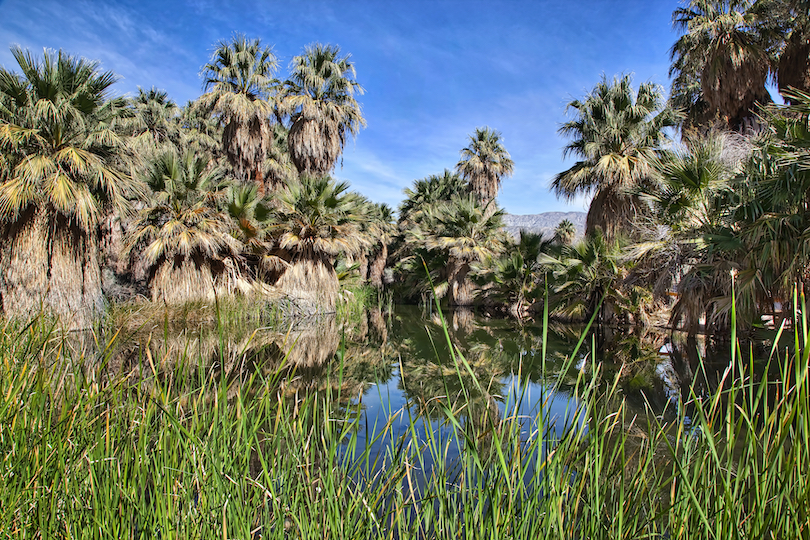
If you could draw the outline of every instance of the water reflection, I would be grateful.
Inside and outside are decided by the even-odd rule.
[[[549,411],[563,422],[575,404],[574,390],[579,378],[590,376],[598,365],[601,384],[608,386],[617,380],[632,417],[650,412],[659,416],[690,400],[692,391],[701,396],[716,388],[729,359],[704,339],[650,331],[623,332],[606,327],[586,337],[572,359],[583,331],[581,327],[550,324],[545,335],[541,324],[482,318],[465,309],[445,314],[446,326],[436,312],[427,314],[403,305],[391,313],[372,308],[352,323],[340,323],[330,316],[297,322],[283,328],[256,328],[236,323],[187,327],[164,325],[115,330],[115,338],[88,333],[71,333],[54,340],[53,346],[72,351],[60,357],[82,358],[84,374],[103,380],[121,374],[146,377],[154,375],[173,382],[178,391],[208,376],[228,384],[228,395],[233,397],[252,376],[277,387],[280,396],[298,401],[328,390],[341,398],[335,401],[341,410],[359,406],[367,423],[385,422],[392,412],[405,408],[424,418],[426,430],[452,412],[466,428],[481,433],[498,423],[519,399],[519,412],[529,417]],[[103,357],[103,365],[89,365]]]

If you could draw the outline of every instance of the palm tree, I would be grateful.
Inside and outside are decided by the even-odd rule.
[[[795,284],[810,285],[810,168],[810,135],[807,128],[810,117],[810,93],[795,90],[787,94],[793,104],[785,108],[771,107],[767,112],[769,136],[760,141],[741,175],[739,184],[751,186],[734,214],[736,228],[743,243],[744,264],[740,274],[740,286],[745,285],[748,276],[757,278],[748,280],[755,288],[750,303],[768,306],[770,312],[777,301],[788,302]]]
[[[567,219],[564,219],[560,221],[555,229],[554,236],[554,241],[562,245],[571,245],[576,237],[577,232],[574,223]]]
[[[137,155],[150,157],[165,150],[169,147],[178,147],[181,143],[183,133],[179,121],[180,108],[168,97],[166,92],[153,87],[147,91],[140,88],[137,96],[130,101],[130,106],[133,110],[133,115],[126,123],[126,130],[131,134],[131,143]]]
[[[289,134],[289,130],[281,123],[274,123],[271,130],[270,139],[264,168],[265,172],[265,178],[272,186],[282,186],[293,180],[297,177],[297,171],[290,157],[288,140]]]
[[[644,202],[633,192],[649,181],[650,169],[647,157],[665,141],[664,128],[674,124],[674,114],[664,107],[661,89],[657,85],[646,83],[640,85],[637,92],[632,89],[630,76],[626,75],[610,82],[605,78],[582,100],[575,100],[568,104],[568,109],[576,111],[576,118],[562,125],[558,132],[573,139],[564,149],[564,156],[572,154],[581,159],[570,168],[554,177],[552,185],[557,195],[570,199],[583,193],[594,193],[586,220],[586,235],[592,235],[599,227],[609,243],[621,232],[632,237],[641,217],[647,213]]]
[[[391,241],[395,228],[393,221],[393,211],[387,204],[372,204],[368,217],[370,222],[370,232],[372,240],[371,259],[369,266],[368,281],[370,285],[379,289],[383,287],[383,278],[388,256],[388,247]]]
[[[502,143],[501,134],[497,131],[485,127],[476,129],[474,134],[470,136],[468,146],[461,151],[461,159],[456,166],[457,171],[469,184],[469,189],[485,207],[496,198],[501,184],[502,178],[511,176],[514,169],[514,164]]]
[[[467,190],[464,180],[457,174],[445,169],[441,175],[431,175],[423,179],[416,180],[413,187],[403,190],[406,197],[400,205],[399,210],[399,220],[400,228],[407,228],[422,221],[428,208],[436,203],[449,201],[455,196],[463,195]]]
[[[339,254],[356,255],[365,247],[365,241],[359,226],[362,210],[359,197],[348,190],[348,183],[337,183],[327,177],[317,178],[304,176],[297,182],[293,182],[278,194],[277,204],[271,215],[272,233],[290,265],[277,282],[277,286],[297,303],[301,310],[309,313],[334,311],[339,287],[338,279],[334,266],[335,259]]]
[[[485,266],[476,272],[478,283],[489,288],[485,291],[487,296],[500,304],[505,305],[512,316],[519,318],[526,316],[531,303],[539,299],[542,292],[542,275],[541,255],[550,253],[553,249],[552,241],[544,238],[542,234],[531,233],[521,230],[516,243],[510,242],[501,256],[493,260],[493,264]]]
[[[431,175],[423,179],[414,181],[413,187],[404,189],[406,197],[399,207],[398,232],[392,243],[392,251],[401,294],[405,298],[426,301],[434,295],[440,298],[445,297],[448,289],[447,277],[448,257],[447,251],[428,248],[426,243],[429,235],[435,232],[436,225],[434,217],[440,213],[443,206],[458,198],[465,198],[469,193],[467,184],[458,174],[446,169],[439,175]]]
[[[218,163],[222,155],[222,137],[223,130],[217,119],[212,117],[203,102],[199,99],[194,101],[190,101],[180,110],[179,121],[182,133],[183,148],[193,149],[196,153],[212,156]]]
[[[609,242],[598,232],[571,246],[567,246],[556,261],[546,261],[553,269],[555,302],[560,305],[554,311],[568,318],[587,320],[598,311],[598,323],[608,323],[623,304],[620,283],[623,276],[623,270],[621,262],[621,244],[617,241]]]
[[[225,198],[225,207],[233,225],[231,233],[242,245],[241,256],[253,271],[253,276],[268,283],[275,282],[288,265],[275,251],[274,239],[269,235],[268,227],[271,223],[271,201],[259,196],[257,186],[234,183],[228,186]]]
[[[473,263],[482,263],[502,252],[506,240],[502,222],[503,210],[487,211],[471,193],[467,197],[456,196],[450,202],[441,204],[431,209],[430,221],[432,226],[428,227],[425,236],[425,244],[428,249],[444,252],[447,258],[446,274],[448,286],[448,301],[451,306],[469,306],[473,304],[475,293],[474,283],[468,277]]]
[[[153,301],[162,301],[169,304],[200,300],[212,300],[219,294],[233,293],[238,289],[244,289],[247,284],[243,279],[239,252],[242,244],[231,235],[231,225],[228,216],[218,209],[218,199],[222,194],[219,186],[224,174],[219,167],[210,168],[208,158],[198,157],[188,150],[181,158],[173,151],[169,151],[155,159],[145,179],[152,192],[151,199],[134,223],[128,244],[130,249],[138,245],[144,245],[143,256],[148,269],[148,283]]]
[[[204,89],[207,93],[200,97],[200,101],[216,114],[224,127],[222,134],[223,149],[238,178],[243,181],[254,181],[263,192],[265,182],[263,169],[268,149],[270,119],[274,113],[270,101],[277,83],[273,76],[277,66],[277,60],[271,48],[262,46],[259,38],[251,41],[242,35],[235,35],[230,42],[220,41],[210,61],[203,67]]]
[[[330,174],[342,152],[349,135],[355,136],[361,127],[365,126],[365,120],[355,96],[364,92],[355,79],[355,68],[348,55],[340,56],[340,47],[316,43],[305,48],[303,55],[297,56],[292,60],[290,79],[284,83],[283,110],[290,115],[291,123],[288,140],[291,159],[301,174],[319,177]]]
[[[788,26],[784,30],[784,47],[779,57],[777,68],[777,81],[780,92],[788,103],[792,101],[789,92],[791,88],[805,92],[810,92],[810,3],[806,0],[776,0],[778,17],[772,19]]]
[[[11,51],[21,70],[21,75],[0,67],[0,221],[4,240],[0,252],[0,296],[3,310],[7,315],[25,317],[42,309],[70,318],[74,327],[87,327],[103,308],[97,226],[107,206],[126,213],[126,195],[135,185],[118,167],[125,155],[125,141],[112,128],[123,109],[123,100],[110,99],[108,91],[117,78],[110,72],[99,72],[98,63],[70,56],[62,52],[46,52],[40,60],[16,46]]]
[[[678,295],[670,314],[670,321],[675,327],[682,322],[689,332],[695,332],[702,317],[711,324],[719,301],[730,292],[729,268],[740,268],[734,261],[739,259],[738,251],[728,239],[738,234],[733,230],[732,213],[738,205],[732,181],[747,153],[742,137],[736,134],[711,132],[705,136],[692,135],[684,138],[683,144],[665,152],[653,159],[656,183],[645,196],[650,201],[657,221],[666,228],[667,235],[635,244],[627,255],[636,262],[632,271],[638,280],[647,282],[656,297],[665,297],[674,287]]]
[[[677,8],[673,13],[673,26],[684,33],[671,48],[671,58],[673,62],[670,72],[680,84],[672,90],[689,87],[682,82],[689,79],[699,81],[702,94],[711,110],[718,115],[725,128],[741,131],[751,126],[757,106],[771,101],[765,85],[773,60],[770,53],[774,39],[767,30],[769,26],[762,21],[763,16],[759,8],[762,3],[751,0],[690,0],[686,7]]]

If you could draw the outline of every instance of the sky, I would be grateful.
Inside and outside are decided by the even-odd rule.
[[[200,72],[219,42],[240,33],[271,46],[279,61],[278,78],[286,78],[290,61],[312,42],[337,45],[356,63],[357,80],[366,92],[359,99],[368,126],[348,142],[334,175],[373,201],[397,207],[414,180],[454,168],[474,129],[487,126],[498,131],[515,164],[513,177],[504,179],[498,201],[512,215],[555,211],[587,211],[588,197],[561,201],[549,188],[552,177],[573,165],[574,158],[564,159],[562,149],[568,141],[556,132],[566,119],[566,104],[587,94],[601,78],[632,74],[634,83],[654,82],[669,90],[669,49],[678,36],[671,26],[671,12],[679,6],[677,0],[425,0],[209,0],[163,1],[0,0],[0,66],[18,71],[8,48],[14,43],[39,54],[45,47],[94,60],[121,78],[113,88],[117,95],[136,95],[139,87],[163,89],[181,106],[203,93]]]

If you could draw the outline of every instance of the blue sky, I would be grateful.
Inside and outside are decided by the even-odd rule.
[[[571,166],[572,160],[563,160],[562,149],[566,142],[556,132],[565,117],[565,104],[584,95],[601,77],[632,73],[636,84],[651,80],[668,90],[669,48],[678,36],[671,30],[671,13],[678,5],[677,0],[537,0],[533,1],[375,0],[253,0],[124,1],[0,0],[0,64],[9,69],[17,68],[8,48],[13,43],[37,52],[47,47],[94,59],[121,77],[114,90],[120,94],[136,94],[138,86],[163,88],[180,105],[201,95],[200,67],[207,62],[217,43],[238,31],[272,46],[280,61],[279,77],[286,77],[289,61],[311,42],[338,44],[356,63],[357,79],[367,92],[360,99],[368,126],[348,145],[334,175],[373,200],[396,207],[413,181],[455,166],[471,132],[485,125],[500,131],[515,164],[515,174],[504,181],[498,202],[511,214],[528,214],[549,211],[584,211],[588,200],[558,201],[548,187],[551,177]]]

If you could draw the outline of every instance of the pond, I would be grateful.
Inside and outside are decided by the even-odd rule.
[[[163,371],[163,376],[181,381],[186,376],[214,373],[228,381],[232,396],[243,382],[257,375],[277,385],[281,394],[294,401],[328,390],[337,395],[342,415],[348,410],[359,410],[357,438],[362,443],[390,420],[389,435],[401,436],[411,429],[411,418],[417,417],[418,437],[425,437],[428,431],[445,435],[453,429],[445,422],[448,410],[464,425],[480,430],[510,414],[525,418],[525,431],[533,431],[540,416],[561,430],[570,421],[577,406],[575,391],[578,379],[592,376],[593,359],[597,358],[605,385],[617,380],[631,415],[674,413],[680,401],[689,401],[690,386],[698,393],[712,391],[728,363],[727,346],[709,347],[704,339],[692,339],[659,331],[623,331],[605,329],[581,339],[585,327],[550,323],[545,336],[541,322],[486,318],[465,310],[448,311],[442,320],[438,313],[413,306],[398,306],[388,312],[372,308],[340,325],[333,316],[294,322],[269,328],[258,328],[238,323],[185,327],[163,324],[145,325],[134,332],[120,334],[108,356],[108,373],[132,370]]]
[[[665,333],[599,329],[582,337],[584,328],[483,318],[462,310],[439,315],[399,305],[389,313],[374,308],[338,324],[334,317],[260,329],[234,317],[215,325],[178,326],[147,322],[114,335],[71,334],[67,338],[28,327],[3,334],[0,393],[0,530],[87,530],[101,522],[148,532],[145,537],[223,537],[265,537],[323,537],[323,530],[354,538],[459,538],[481,530],[486,537],[565,538],[667,537],[684,530],[684,537],[734,537],[723,532],[741,530],[739,537],[761,537],[775,529],[780,537],[799,537],[806,528],[806,514],[785,510],[805,507],[810,443],[807,355],[794,357],[775,378],[758,383],[741,361],[716,392],[731,363],[723,348]]]

